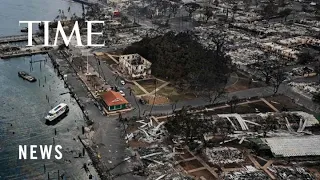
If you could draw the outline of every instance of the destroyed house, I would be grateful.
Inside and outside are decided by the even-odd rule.
[[[297,157],[316,156],[320,156],[320,136],[318,135],[313,135],[309,136],[300,136],[280,137],[264,138],[263,140],[270,148],[273,155],[273,156],[278,157]]]
[[[124,55],[120,56],[119,61],[119,67],[123,73],[124,73],[132,78],[143,78],[151,74],[151,65],[153,64],[138,54],[127,54],[129,55]]]
[[[119,92],[116,92],[111,90],[102,94],[101,97],[104,103],[107,108],[108,112],[109,111],[121,110],[127,108],[128,102]]]

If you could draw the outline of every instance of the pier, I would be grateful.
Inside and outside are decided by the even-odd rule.
[[[41,46],[35,46],[28,48],[24,48],[20,50],[17,51],[5,52],[0,53],[0,57],[1,59],[5,59],[17,57],[26,56],[30,56],[38,54],[44,54],[49,53],[47,52],[51,50],[50,48],[46,48]]]
[[[26,56],[30,56],[38,54],[45,54],[49,51],[47,50],[39,50],[30,52],[24,51],[19,51],[12,53],[0,54],[0,58],[3,59],[7,59],[17,57]]]
[[[28,35],[14,35],[16,36],[12,36],[0,37],[0,44],[7,43],[16,42],[27,41],[28,39]]]
[[[26,34],[22,34],[24,35],[16,35],[0,37],[0,44],[7,44],[11,43],[16,42],[28,41],[28,35]],[[43,43],[43,39],[42,37],[37,35],[38,34],[33,34],[33,42],[35,42],[37,44],[41,44]]]

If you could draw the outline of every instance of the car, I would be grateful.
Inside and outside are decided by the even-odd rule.
[[[125,81],[123,80],[120,81],[121,85],[125,85]]]
[[[121,90],[118,92],[123,96],[125,96],[125,93]]]
[[[139,99],[139,102],[143,105],[147,104],[146,103],[143,99]]]

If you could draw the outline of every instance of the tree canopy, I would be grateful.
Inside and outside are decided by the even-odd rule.
[[[151,38],[145,38],[138,42],[134,43],[124,50],[124,54],[137,53],[152,62],[152,74],[160,78],[166,79],[174,82],[177,84],[185,85],[190,88],[204,90],[216,87],[226,82],[230,73],[231,59],[222,52],[216,52],[224,50],[221,47],[211,50],[202,46],[197,40],[196,36],[190,33],[185,32],[177,34],[170,32],[164,35]]]

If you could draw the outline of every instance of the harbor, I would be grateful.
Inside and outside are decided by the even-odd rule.
[[[12,35],[14,36],[10,36],[0,37],[0,44],[5,44],[15,42],[27,41],[28,39],[28,35]]]
[[[5,177],[9,176],[21,179],[36,179],[40,177],[57,177],[57,172],[60,171],[60,175],[64,175],[67,179],[83,179],[88,176],[85,171],[81,168],[84,163],[91,162],[86,153],[83,153],[83,147],[77,140],[77,134],[81,134],[81,128],[85,123],[82,111],[73,97],[69,93],[65,94],[69,89],[65,88],[64,81],[60,79],[50,61],[40,61],[48,57],[41,55],[36,55],[31,57],[34,62],[31,67],[29,61],[25,61],[25,57],[9,59],[6,61],[0,61],[2,75],[0,81],[3,84],[0,93],[3,94],[10,90],[12,95],[1,97],[1,103],[5,105],[2,109],[0,128],[0,145],[1,149],[0,156],[0,162],[10,162],[9,166],[4,164],[0,165],[0,176]],[[63,159],[59,161],[43,160],[32,161],[28,160],[24,162],[16,160],[17,155],[17,144],[58,144],[63,146]],[[55,125],[47,125],[45,121],[45,117],[49,110],[62,102],[68,104],[70,111],[67,116],[62,119]],[[12,76],[17,69],[26,71],[31,75],[37,78],[37,82],[33,83],[29,83],[16,75]],[[93,167],[88,165],[91,174],[96,177],[95,172]],[[15,111],[17,113],[9,113]],[[81,157],[75,159],[74,157]]]
[[[1,48],[15,48],[16,51],[0,52],[0,68],[1,72],[0,81],[2,85],[0,89],[0,102],[3,106],[0,111],[0,179],[99,179],[83,146],[76,136],[81,135],[85,122],[84,115],[76,100],[68,93],[70,90],[65,86],[65,82],[60,77],[46,53],[50,50],[37,45],[43,44],[43,39],[35,34],[33,36],[33,41],[34,47],[26,47],[28,38],[26,33],[20,33],[21,28],[18,23],[22,15],[27,19],[51,20],[56,16],[58,9],[65,9],[71,6],[71,13],[80,12],[81,8],[81,4],[60,0],[53,1],[49,0],[40,1],[36,0],[30,5],[27,1],[4,1],[0,8],[1,12],[0,21],[7,25],[0,27],[0,44]],[[63,157],[61,160],[18,160],[18,145],[29,145],[33,144],[42,145],[61,145]],[[68,115],[55,124],[46,124],[45,117],[51,109],[60,103],[67,103],[70,110]],[[37,81],[32,83],[28,82],[28,76],[36,78]],[[21,73],[21,77],[18,76],[18,72],[24,72],[28,74]]]
[[[3,59],[8,59],[18,57],[26,56],[30,56],[40,54],[45,54],[49,51],[44,49],[38,48],[34,48],[31,50],[32,49],[26,50],[22,50],[10,52],[4,53],[0,53],[0,58]]]

